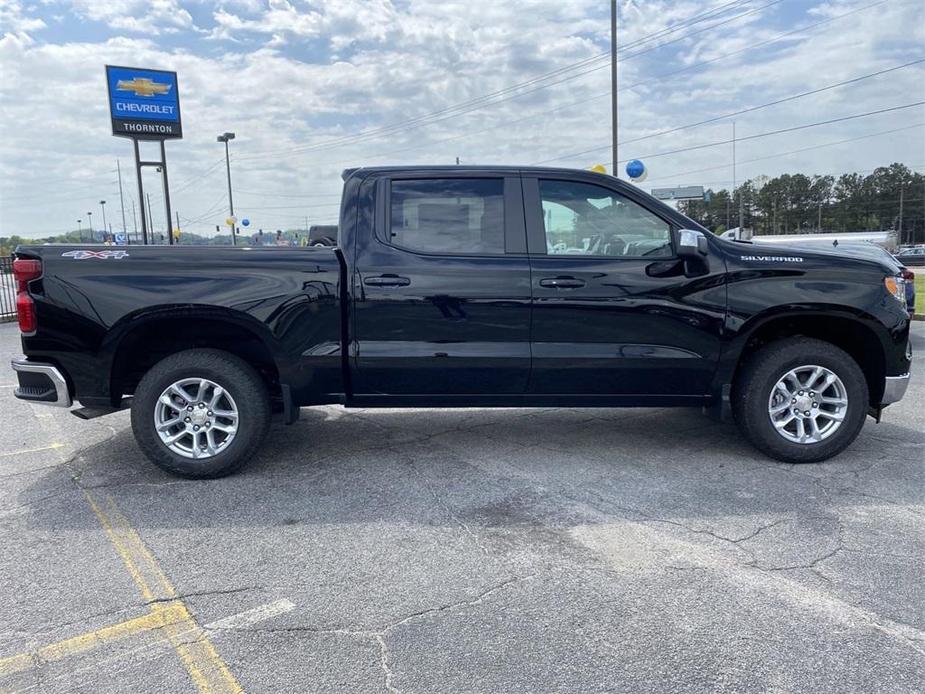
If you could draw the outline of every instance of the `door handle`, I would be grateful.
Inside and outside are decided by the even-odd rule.
[[[398,287],[410,285],[411,281],[409,278],[396,275],[385,274],[387,275],[368,277],[363,280],[364,284],[369,286],[384,287]]]
[[[584,280],[572,277],[558,277],[554,278],[546,278],[539,281],[540,287],[553,288],[578,288],[582,287],[586,284]]]

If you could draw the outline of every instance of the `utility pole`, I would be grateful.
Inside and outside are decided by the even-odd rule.
[[[230,214],[232,220],[231,231],[233,245],[236,245],[235,229],[234,212],[230,168],[229,141],[235,139],[235,133],[231,132],[226,132],[217,137],[217,141],[224,143],[226,159],[226,167],[228,191]]]
[[[131,199],[132,213],[134,235],[136,243],[139,241],[138,233],[137,220],[134,199]]]
[[[738,224],[741,231],[744,227],[744,197],[742,192],[740,191],[739,195],[738,214],[739,219]],[[733,176],[735,179],[736,146],[736,125],[734,120],[733,122]]]
[[[93,241],[93,235],[92,216],[92,212],[88,211],[87,213],[88,219],[89,236],[91,244]]]
[[[77,219],[78,227],[79,239],[81,243],[83,241],[82,234],[82,228],[81,223],[82,225],[82,219]]]
[[[902,245],[903,233],[903,217],[904,195],[904,187],[901,183],[900,191],[899,204],[899,215],[897,227],[897,236],[899,244]]]
[[[457,166],[461,163],[460,162],[459,157],[457,156],[456,155],[455,162]]]
[[[177,235],[176,243],[179,243],[179,238],[180,222],[179,215],[178,211],[175,211],[176,219],[176,228],[178,232],[178,237]]]
[[[612,173],[616,178],[618,175],[618,94],[617,90],[618,82],[617,59],[617,0],[611,0],[611,96],[612,118]]]
[[[127,231],[125,211],[123,192],[120,163],[117,158],[117,166],[119,186],[120,202],[122,221],[122,232],[127,236]]]

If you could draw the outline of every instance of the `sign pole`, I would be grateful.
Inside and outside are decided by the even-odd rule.
[[[143,245],[148,245],[148,229],[145,211],[145,196],[142,178],[142,170],[140,157],[139,142],[137,138],[132,138],[134,148],[136,171],[138,185],[139,201],[142,225],[142,241]]]
[[[161,162],[162,178],[165,202],[168,237],[168,244],[173,245],[174,243],[172,230],[170,228],[171,216],[172,218],[169,192],[166,160],[165,139],[160,139]]]
[[[149,196],[145,193],[142,172],[144,166],[157,166],[162,176],[166,216],[168,243],[172,245],[174,241],[171,229],[171,212],[165,144],[166,139],[182,138],[182,125],[176,72],[143,68],[107,65],[105,69],[113,136],[132,138],[134,151],[139,201],[142,223],[142,242],[146,245],[157,240],[154,236],[153,213]],[[142,161],[139,140],[158,140],[160,148],[160,161]],[[121,166],[117,159],[122,208],[123,232],[127,233],[121,179]]]

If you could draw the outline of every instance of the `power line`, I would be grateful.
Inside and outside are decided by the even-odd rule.
[[[722,120],[794,100],[858,82],[919,64],[925,62],[925,58],[917,60],[832,84],[729,113],[692,123],[671,128],[617,143],[623,145],[641,141]],[[557,161],[591,153],[609,148],[611,144],[607,144],[589,149],[536,162],[536,165]]]
[[[188,224],[197,223],[217,213],[218,211],[224,204],[227,199],[227,194],[223,191],[220,197],[204,212],[193,218],[184,218],[184,221]]]
[[[643,86],[652,82],[705,66],[733,56],[748,52],[780,40],[794,34],[801,33],[875,7],[885,4],[891,0],[880,0],[877,2],[863,6],[838,15],[779,34],[762,42],[751,44],[744,48],[717,56],[713,58],[654,76],[620,88],[620,92]],[[373,159],[426,148],[433,149],[434,146],[476,135],[481,135],[488,131],[507,125],[513,125],[579,105],[611,95],[609,91],[516,119],[502,121],[493,125],[422,144],[365,155],[365,159]],[[354,159],[343,159],[337,162],[326,162],[325,165],[344,166],[353,163]]]
[[[548,88],[607,66],[603,65],[591,70],[566,77],[557,81],[515,94],[509,93],[547,78],[542,76],[436,111],[375,129],[311,144],[289,148],[282,150],[268,151],[243,158],[249,160],[284,153],[294,154],[321,149],[327,149],[355,143],[398,131],[414,129],[460,116],[485,107],[530,94],[536,91]],[[766,4],[705,28],[631,54],[623,59],[632,58],[723,25],[783,2],[783,0],[773,0]],[[652,36],[658,37],[659,31],[625,46],[621,52],[650,40]],[[675,27],[672,32],[689,25],[696,17],[685,21]],[[450,110],[459,112],[449,114]],[[499,95],[504,98],[495,99]]]
[[[255,190],[236,190],[236,192],[245,195],[257,195],[271,197],[294,198],[323,198],[340,197],[341,193],[319,194],[294,194],[278,193],[273,191]]]
[[[747,141],[784,133],[866,117],[911,108],[925,104],[925,100],[912,103],[822,121],[770,131],[753,135],[735,138],[737,142]],[[640,156],[641,159],[649,159],[722,145],[731,143],[733,139],[729,139],[662,152]],[[616,163],[623,163],[629,160],[622,160]]]
[[[892,129],[870,134],[807,147],[800,148],[767,156],[738,161],[737,165],[759,162],[828,147],[857,141],[917,128],[925,128],[925,123],[920,123],[915,125]],[[730,167],[730,162],[718,166],[708,167],[669,174],[651,179],[647,179],[647,183],[668,180],[676,180],[680,177],[703,172],[717,170]]]

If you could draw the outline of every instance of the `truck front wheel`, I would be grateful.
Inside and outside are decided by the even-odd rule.
[[[807,463],[825,460],[839,453],[852,443],[862,428],[868,409],[868,388],[863,372],[851,356],[833,344],[811,338],[789,338],[773,342],[763,347],[750,357],[736,380],[733,403],[735,419],[745,437],[758,449],[776,459],[789,463]]]
[[[270,407],[266,385],[254,369],[234,355],[214,349],[194,349],[173,354],[160,361],[146,373],[138,385],[133,398],[131,416],[134,435],[143,453],[154,463],[170,473],[187,478],[216,478],[235,472],[255,453],[266,435],[270,421]]]

